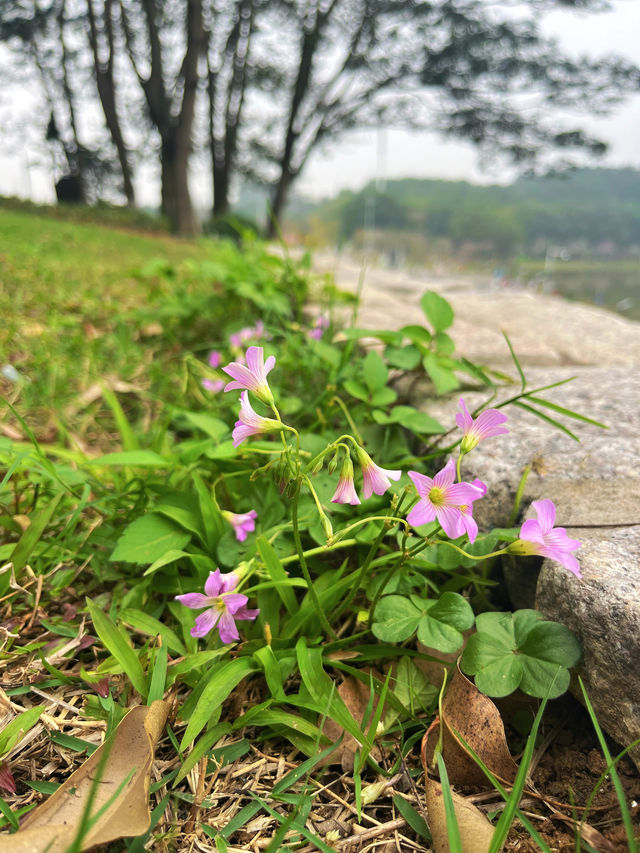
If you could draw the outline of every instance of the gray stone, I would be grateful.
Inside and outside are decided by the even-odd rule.
[[[640,737],[640,526],[610,530],[606,536],[594,535],[593,531],[576,531],[583,542],[579,557],[583,577],[581,581],[554,562],[545,559],[538,581],[536,605],[546,618],[563,623],[577,634],[583,646],[583,660],[579,670],[600,724],[624,748]],[[631,754],[640,769],[640,746]],[[580,699],[579,687],[574,684],[574,691]]]

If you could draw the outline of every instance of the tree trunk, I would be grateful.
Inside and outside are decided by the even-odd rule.
[[[189,145],[180,140],[181,135],[177,127],[170,127],[163,135],[161,143],[161,173],[162,195],[162,212],[168,218],[173,232],[183,236],[195,236],[199,231],[199,226],[194,213],[188,186],[188,173]]]
[[[87,0],[87,6],[89,25],[88,36],[94,59],[94,67],[97,88],[105,119],[112,141],[116,149],[122,173],[124,193],[129,207],[135,207],[135,196],[128,151],[125,144],[116,105],[116,93],[113,73],[114,43],[112,13],[112,6],[113,0],[105,0],[103,14],[103,23],[102,30],[108,46],[108,52],[106,62],[102,61],[99,54],[97,24],[92,0]]]
[[[289,169],[283,167],[280,177],[273,196],[267,222],[266,235],[267,239],[274,239],[278,234],[282,212],[286,203],[289,190],[295,176]]]

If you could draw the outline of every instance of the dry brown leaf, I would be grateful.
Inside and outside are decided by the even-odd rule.
[[[329,739],[335,742],[343,735],[342,743],[330,754],[327,760],[328,765],[340,763],[344,772],[353,771],[355,751],[361,747],[357,740],[337,723],[327,717],[323,730]],[[354,719],[361,726],[369,724],[369,720],[364,721],[365,712],[370,699],[370,691],[368,686],[350,675],[340,685],[337,691]],[[380,761],[382,756],[380,751],[375,745],[370,754],[376,761]],[[370,670],[371,674],[376,678],[383,680],[383,676],[374,670]]]
[[[463,797],[452,790],[454,809],[459,829],[462,848],[463,853],[484,853],[488,850],[494,832],[494,828],[481,811]],[[449,853],[450,848],[446,822],[446,816],[442,786],[439,782],[426,776],[426,794],[428,821],[429,828],[432,835],[435,853]]]
[[[442,709],[444,728],[442,753],[446,763],[451,784],[458,786],[486,786],[487,780],[485,774],[463,746],[459,736],[464,739],[496,777],[510,785],[517,772],[517,767],[509,751],[501,715],[491,699],[481,693],[457,668],[446,692]],[[432,763],[437,734],[432,728],[425,734],[424,753],[427,767]]]
[[[92,809],[93,814],[106,807],[82,841],[82,850],[120,838],[139,835],[147,830],[150,820],[149,801],[149,776],[154,754],[154,748],[163,733],[169,709],[169,703],[158,700],[150,706],[136,706],[125,716],[109,743],[105,743],[82,764],[51,797],[29,814],[17,834],[0,836],[0,853],[65,853],[77,834],[101,760],[105,762],[96,788]]]

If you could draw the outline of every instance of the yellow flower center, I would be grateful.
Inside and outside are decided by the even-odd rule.
[[[428,494],[428,498],[433,505],[438,506],[444,504],[444,489],[435,486],[430,489]]]

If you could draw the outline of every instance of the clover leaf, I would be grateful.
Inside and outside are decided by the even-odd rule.
[[[477,632],[469,638],[461,659],[461,667],[464,672],[475,677],[476,687],[488,696],[499,697],[508,695],[519,688],[530,696],[555,698],[565,692],[569,685],[570,676],[568,670],[578,662],[581,656],[581,648],[575,635],[565,626],[559,623],[543,620],[541,614],[534,610],[521,610],[514,613],[482,613],[476,619]]]
[[[459,594],[452,592],[446,592],[436,600],[426,599],[413,595],[408,598],[397,595],[387,595],[381,599],[376,609],[372,630],[376,637],[385,642],[402,642],[408,639],[416,632],[419,641],[424,645],[445,653],[455,652],[462,645],[463,639],[462,631],[472,627],[474,620],[473,612],[468,602]]]

